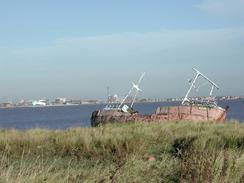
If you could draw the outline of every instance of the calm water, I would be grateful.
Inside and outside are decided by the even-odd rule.
[[[90,127],[90,118],[91,114],[94,110],[99,109],[104,107],[104,105],[83,105],[81,106],[66,106],[56,107],[24,108],[4,109],[0,109],[0,128],[14,128],[24,130],[24,129],[37,128],[62,129],[65,129],[73,127]],[[230,119],[236,119],[240,121],[244,121],[244,100],[236,100],[234,101],[220,101],[219,104],[220,106],[224,107],[228,105],[230,108],[227,118]],[[158,106],[169,106],[179,104],[176,102],[165,102],[161,103],[157,103],[135,104],[134,108],[139,111],[143,114],[149,114],[155,111]]]

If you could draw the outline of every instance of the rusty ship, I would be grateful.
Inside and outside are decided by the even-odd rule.
[[[138,84],[132,83],[132,87],[127,94],[120,104],[116,105],[107,105],[104,109],[98,110],[93,112],[91,118],[91,126],[97,126],[100,124],[111,123],[138,122],[136,121],[149,122],[153,122],[176,121],[185,121],[202,122],[206,122],[210,121],[218,123],[224,123],[227,113],[229,106],[223,108],[217,105],[217,102],[213,94],[214,89],[219,89],[218,85],[211,80],[199,71],[193,67],[195,74],[193,79],[189,80],[190,86],[187,92],[180,105],[174,106],[158,106],[154,113],[149,115],[143,115],[133,109],[133,105],[135,101],[137,95],[140,90],[139,85],[145,74],[144,72],[137,83]],[[201,86],[196,86],[196,82],[199,78],[203,79],[206,83],[210,85],[210,91],[208,97],[192,98],[188,96],[193,89],[197,89]],[[131,105],[124,104],[126,100],[132,92],[135,92]]]

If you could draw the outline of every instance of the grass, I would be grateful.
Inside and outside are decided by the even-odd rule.
[[[240,124],[235,122],[230,122],[225,124],[177,122],[166,122],[162,123],[141,123],[119,124],[112,124],[95,128],[79,128],[69,129],[65,131],[36,129],[26,131],[6,130],[0,130],[0,182],[75,182],[189,182],[244,182],[244,124]]]

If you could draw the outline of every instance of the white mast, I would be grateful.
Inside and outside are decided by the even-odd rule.
[[[137,95],[139,91],[143,91],[139,88],[139,84],[140,84],[142,80],[145,75],[145,72],[143,73],[142,74],[137,83],[138,84],[136,84],[132,82],[132,87],[129,91],[128,93],[124,98],[118,107],[119,110],[121,107],[129,96],[130,96],[131,92],[135,89],[135,94],[133,98],[133,100],[130,107],[133,107],[133,105],[135,101]]]
[[[131,104],[131,108],[132,108],[134,103],[139,91],[143,91],[139,88],[139,84],[140,84],[142,80],[145,75],[145,71],[144,74],[143,72],[139,80],[138,81],[137,85],[133,83],[132,83],[134,88],[136,89],[136,90],[133,100]]]
[[[202,77],[206,80],[211,84],[211,89],[209,95],[211,98],[213,93],[214,88],[220,89],[219,88],[217,84],[216,84],[203,74],[199,71],[197,69],[193,68],[193,69],[196,73],[196,75],[192,82],[191,81],[191,85],[188,91],[187,92],[187,93],[182,102],[182,105],[186,104],[186,103],[191,101],[188,99],[188,95],[189,95],[193,87],[196,88],[195,85],[196,80],[201,76]]]

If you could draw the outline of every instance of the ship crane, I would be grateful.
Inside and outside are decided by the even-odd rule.
[[[202,86],[208,84],[208,82],[211,86],[211,88],[209,94],[209,98],[212,98],[214,89],[219,89],[218,85],[216,84],[206,76],[199,71],[195,68],[192,69],[196,72],[195,78],[188,81],[192,84],[191,85],[184,98],[182,102],[182,105],[187,105],[192,103],[194,101],[191,101],[188,97],[190,93],[193,88],[197,90]],[[201,77],[207,81],[207,82],[201,85],[200,84],[197,88],[195,84],[197,80],[200,76]],[[215,101],[211,103],[209,99],[206,104],[208,105],[217,106],[216,102]]]

